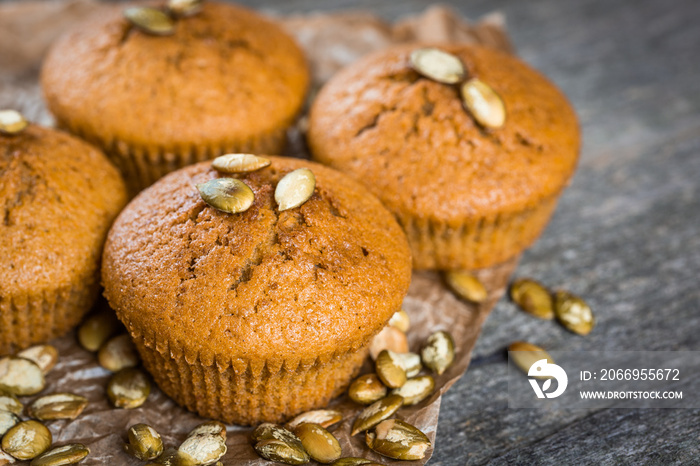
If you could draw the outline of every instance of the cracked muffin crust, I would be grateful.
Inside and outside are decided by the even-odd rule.
[[[56,130],[30,125],[27,129],[13,136],[0,134],[0,202],[3,209],[0,224],[0,345],[0,354],[7,354],[61,335],[77,324],[94,303],[99,291],[99,266],[102,249],[109,227],[127,200],[125,184],[116,169],[100,151],[84,142]]]
[[[146,366],[160,387],[179,403],[204,416],[241,424],[280,420],[326,403],[334,396],[340,394],[364,360],[371,337],[380,331],[401,304],[410,282],[411,265],[410,252],[403,232],[388,211],[358,183],[331,169],[307,161],[270,156],[271,166],[239,177],[256,193],[253,205],[244,213],[227,214],[205,204],[195,185],[222,176],[207,161],[170,174],[140,194],[121,214],[111,231],[104,251],[103,276],[106,297],[134,338]],[[275,186],[286,173],[301,167],[311,168],[317,178],[314,195],[300,207],[280,212],[274,199]]]
[[[243,7],[215,2],[204,2],[201,13],[175,21],[175,33],[170,36],[149,35],[132,26],[123,16],[123,6],[88,20],[86,24],[59,39],[49,52],[42,70],[42,86],[49,109],[55,116],[59,125],[103,148],[123,172],[134,194],[170,171],[229,152],[248,152],[279,153],[284,146],[287,128],[292,124],[303,104],[309,79],[306,61],[300,49],[288,35],[276,24]]]
[[[480,127],[463,107],[457,87],[438,83],[418,75],[409,65],[409,54],[422,45],[398,47],[372,55],[338,73],[320,92],[311,110],[308,139],[314,159],[344,172],[366,185],[394,214],[406,232],[412,249],[415,269],[473,269],[495,265],[518,255],[540,235],[555,207],[557,199],[575,170],[580,141],[575,113],[563,94],[543,76],[516,58],[491,49],[467,45],[441,45],[437,47],[458,56],[464,63],[469,77],[479,78],[493,88],[504,100],[507,114],[505,126],[489,131]]]

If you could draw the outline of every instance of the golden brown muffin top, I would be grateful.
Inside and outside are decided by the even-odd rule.
[[[463,107],[457,87],[438,83],[418,75],[409,65],[409,54],[422,45],[399,47],[370,56],[340,72],[322,89],[313,106],[310,118],[309,142],[315,159],[349,174],[362,182],[392,210],[424,219],[440,220],[456,227],[466,219],[520,211],[560,192],[574,171],[579,150],[579,132],[575,113],[563,94],[543,76],[516,58],[490,49],[467,45],[446,45],[437,47],[458,56],[463,62],[470,77],[476,77],[491,86],[504,99],[507,115],[505,125],[495,131],[480,128]]]
[[[289,125],[302,105],[309,78],[304,56],[293,40],[274,23],[243,7],[205,1],[201,13],[175,21],[175,33],[170,36],[149,35],[134,27],[123,17],[123,5],[93,18],[57,41],[48,54],[42,72],[42,85],[50,109],[61,123],[107,146],[117,140],[140,146],[171,148],[185,146],[207,146],[229,141],[241,141],[252,135],[266,134]]]
[[[240,177],[256,193],[253,205],[244,213],[228,214],[206,205],[195,185],[221,176],[206,161],[171,173],[137,196],[122,213],[109,234],[103,258],[103,280],[106,296],[132,334],[155,335],[158,340],[178,342],[193,357],[230,364],[240,360],[289,362],[342,353],[363,345],[382,328],[400,306],[410,282],[411,260],[406,238],[391,214],[364,187],[335,171],[308,161],[270,156],[271,166]],[[284,174],[301,167],[311,168],[317,180],[315,194],[300,207],[280,212],[274,199],[275,186]]]
[[[0,204],[3,208],[0,228],[0,298],[32,294],[73,284],[76,279],[84,279],[87,274],[94,274],[98,266],[103,244],[111,223],[127,200],[124,182],[116,169],[102,153],[87,143],[56,130],[31,125],[15,136],[0,135]]]

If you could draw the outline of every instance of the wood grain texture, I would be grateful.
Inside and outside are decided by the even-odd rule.
[[[472,19],[496,9],[504,11],[516,49],[524,59],[551,77],[570,97],[579,114],[585,136],[580,168],[542,239],[523,257],[515,276],[532,276],[551,286],[566,287],[585,297],[595,309],[599,324],[589,337],[574,336],[553,323],[538,321],[518,311],[504,298],[486,322],[469,371],[443,398],[436,447],[431,464],[697,464],[700,421],[695,410],[616,410],[553,412],[508,409],[505,348],[512,340],[527,339],[552,350],[621,349],[700,350],[700,286],[700,62],[700,3],[693,0],[662,1],[552,0],[525,2],[514,0],[476,0],[468,2],[445,2]],[[368,8],[389,19],[424,9],[429,1],[346,1],[278,0],[263,5],[277,12]]]

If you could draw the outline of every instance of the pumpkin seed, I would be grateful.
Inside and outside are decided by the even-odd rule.
[[[275,199],[279,207],[279,211],[283,211],[298,207],[310,199],[314,192],[316,183],[315,177],[312,171],[307,168],[299,168],[285,175],[279,182],[275,190]]]
[[[489,85],[478,79],[474,78],[467,81],[461,85],[461,93],[463,104],[479,125],[489,129],[494,129],[499,128],[504,125],[506,118],[506,110],[504,102],[498,94]]]
[[[202,0],[169,0],[167,6],[169,11],[176,16],[181,17],[187,17],[196,14],[201,11],[202,7]]]
[[[84,409],[89,404],[85,397],[69,393],[58,393],[44,396],[34,400],[28,407],[28,415],[42,421],[60,419],[75,419]]]
[[[508,348],[509,356],[515,365],[526,374],[528,374],[530,367],[536,362],[545,358],[549,363],[553,364],[554,362],[550,355],[542,348],[533,344],[521,341],[517,341],[510,344]],[[542,379],[546,379],[551,377],[536,377]]]
[[[408,352],[406,353],[402,353],[396,354],[397,359],[398,357],[399,362],[406,372],[407,378],[415,377],[419,373],[422,368],[421,357],[415,353]]]
[[[24,358],[14,357],[5,357],[0,360],[0,389],[13,394],[21,396],[28,395],[33,395],[41,391],[45,385],[44,377],[40,367],[33,362]]]
[[[123,13],[124,17],[134,26],[140,30],[148,34],[162,36],[174,34],[175,25],[174,20],[164,12],[158,9],[149,7],[132,7],[124,9]]]
[[[393,315],[389,321],[388,325],[389,325],[405,333],[409,331],[410,325],[410,319],[408,315],[405,310],[401,309],[393,314]]]
[[[228,154],[217,157],[213,160],[212,165],[217,171],[224,173],[245,173],[255,171],[268,166],[272,163],[269,159],[251,154],[237,154]]]
[[[580,335],[585,335],[589,334],[595,325],[595,321],[593,313],[589,305],[581,298],[566,291],[560,290],[555,293],[554,300],[554,308],[557,319],[567,330]]]
[[[189,435],[185,441],[178,447],[178,452],[188,455],[194,459],[197,465],[209,465],[214,463],[224,456],[227,450],[225,441],[218,432],[214,434],[201,434]]]
[[[154,459],[160,456],[163,452],[163,444],[161,436],[155,429],[148,425],[142,424],[136,424],[130,427],[127,432],[128,439],[128,443],[124,445],[124,450],[128,453],[141,460],[146,461]]]
[[[79,462],[89,455],[90,451],[89,448],[82,444],[70,444],[54,448],[46,452],[32,460],[30,466],[61,466],[74,464]]]
[[[412,68],[420,74],[436,82],[447,84],[455,84],[465,79],[466,71],[462,62],[458,57],[454,55],[435,48],[422,48],[413,51],[410,56],[410,64]]]
[[[216,209],[228,213],[239,213],[244,212],[250,208],[254,201],[255,196],[250,187],[240,180],[232,178],[220,178],[211,180],[201,184],[196,185],[202,198],[207,204]]]
[[[310,459],[309,455],[301,448],[299,448],[284,441],[275,439],[266,439],[256,443],[255,448],[256,452],[262,457],[271,461],[275,461],[287,464],[299,465],[308,463]]]
[[[300,439],[287,429],[278,425],[270,423],[262,423],[251,433],[251,439],[254,444],[263,440],[278,440],[292,445],[296,448],[302,448]]]
[[[485,287],[477,277],[465,271],[449,271],[444,273],[444,277],[449,287],[460,297],[468,301],[475,303],[482,303],[487,299],[488,293]]]
[[[380,454],[394,459],[405,460],[419,460],[425,457],[425,452],[430,448],[431,444],[426,435],[414,426],[398,419],[386,420],[377,425],[374,432],[367,432],[366,437],[366,442],[369,448]]]
[[[171,447],[165,449],[163,453],[150,464],[155,464],[167,466],[201,466],[194,458]]]
[[[455,353],[454,346],[454,341],[451,335],[444,331],[439,331],[430,335],[421,351],[421,355],[424,365],[435,372],[440,376],[451,365],[454,360]]]
[[[388,350],[382,350],[377,357],[375,363],[375,369],[378,376],[383,383],[389,388],[396,388],[400,387],[406,382],[407,378],[406,371],[396,353]]]
[[[342,451],[341,447],[337,439],[323,427],[317,424],[309,423],[304,423],[299,425],[295,428],[294,432],[301,441],[304,448],[310,457],[314,460],[321,463],[330,463],[340,458]]]
[[[403,404],[403,399],[400,395],[391,394],[386,397],[374,403],[363,410],[356,419],[353,425],[351,435],[356,435],[356,434],[371,428],[394,414]]]
[[[17,356],[34,362],[42,371],[45,374],[53,368],[57,362],[58,358],[58,351],[54,346],[48,345],[37,345],[26,349],[18,353]]]
[[[0,110],[0,134],[13,135],[21,132],[30,124],[19,111],[13,110]]]
[[[414,405],[419,403],[429,396],[433,392],[435,385],[433,377],[429,375],[425,375],[415,378],[409,379],[402,387],[392,390],[391,394],[399,395],[404,398],[404,406]]]
[[[117,372],[122,369],[137,366],[140,362],[139,356],[133,343],[128,334],[121,334],[110,339],[101,347],[98,353],[98,361],[101,366],[106,369],[113,372]]]
[[[525,278],[514,281],[510,288],[510,297],[520,308],[529,314],[542,319],[552,319],[554,316],[553,300],[548,290],[539,283],[530,279]]]
[[[387,389],[376,374],[372,373],[373,374],[367,374],[359,377],[352,382],[348,390],[349,397],[355,402],[361,404],[371,404],[385,397],[387,393]]]
[[[94,314],[87,318],[78,330],[78,340],[82,347],[89,351],[94,352],[99,350],[103,345],[119,328],[120,324],[114,313],[110,311],[103,311]]]
[[[120,371],[113,375],[108,383],[107,392],[109,398],[116,408],[131,409],[136,408],[142,405],[150,394],[151,386],[149,379],[141,370],[133,368],[128,368]]]
[[[13,464],[16,462],[14,458],[10,455],[0,450],[0,466],[4,466],[6,465]]]
[[[208,421],[197,426],[188,434],[188,438],[190,436],[206,434],[209,435],[217,435],[221,437],[225,442],[227,438],[227,432],[226,427],[223,423],[216,421]]]
[[[352,457],[344,457],[346,458],[341,458],[332,463],[332,466],[358,466],[362,465],[367,466],[385,466],[383,465],[364,458]]]
[[[292,429],[301,424],[306,423],[311,423],[319,425],[326,428],[341,421],[343,417],[340,411],[329,409],[321,409],[317,410],[314,410],[303,413],[297,416],[287,423],[287,428]]]
[[[14,394],[6,392],[0,390],[0,411],[7,411],[17,415],[21,414],[24,408],[23,404],[20,402]]]
[[[11,428],[17,424],[21,421],[19,417],[14,413],[7,411],[0,411],[0,438]]]
[[[370,344],[370,355],[375,361],[379,354],[383,350],[389,350],[395,353],[405,353],[409,351],[408,341],[405,333],[392,326],[386,325],[378,334],[374,336]]]
[[[42,424],[33,420],[21,422],[9,429],[2,439],[2,449],[17,459],[22,460],[30,460],[44,453],[50,446],[52,442],[52,435],[48,428]]]

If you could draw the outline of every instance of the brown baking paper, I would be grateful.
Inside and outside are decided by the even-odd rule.
[[[204,420],[178,406],[156,387],[142,407],[133,410],[113,409],[106,398],[105,389],[110,373],[99,366],[94,355],[80,348],[73,333],[52,342],[60,351],[59,364],[47,375],[47,386],[42,394],[67,391],[88,397],[89,405],[78,419],[48,422],[56,445],[79,442],[89,446],[91,453],[81,464],[90,465],[112,464],[139,465],[143,463],[121,451],[127,428],[135,423],[148,423],[162,435],[165,446],[178,446],[189,431]],[[276,17],[306,50],[312,68],[314,88],[318,88],[339,69],[366,54],[399,43],[415,41],[480,43],[512,52],[500,14],[491,15],[472,25],[445,7],[433,6],[422,13],[390,24],[367,12],[317,13]],[[460,300],[447,290],[438,274],[427,272],[415,273],[404,306],[412,321],[409,337],[411,351],[418,352],[423,341],[435,330],[449,330],[456,342],[456,360],[444,375],[436,377],[436,392],[418,406],[402,408],[396,415],[422,430],[435,445],[441,396],[468,368],[471,353],[485,318],[503,293],[517,259],[499,266],[475,272],[489,290],[489,299],[481,305],[474,305]],[[28,1],[0,4],[0,108],[15,108],[37,123],[51,124],[52,120],[42,103],[38,82],[38,72],[43,55],[54,39],[63,31],[91,14],[98,14],[103,5],[93,0],[71,0],[50,2]],[[362,433],[354,438],[349,435],[352,422],[361,409],[344,396],[330,404],[344,413],[344,421],[330,429],[342,444],[343,456],[360,456],[387,464],[426,464],[432,449],[423,461],[401,462],[381,457],[366,448]],[[224,464],[259,465],[270,464],[257,456],[248,440],[250,429],[237,426],[228,426],[228,452],[222,460]],[[303,142],[304,117],[298,127],[290,132],[291,144],[289,155],[308,158]],[[367,373],[371,370],[369,360],[366,364]],[[26,405],[33,398],[21,399]]]

